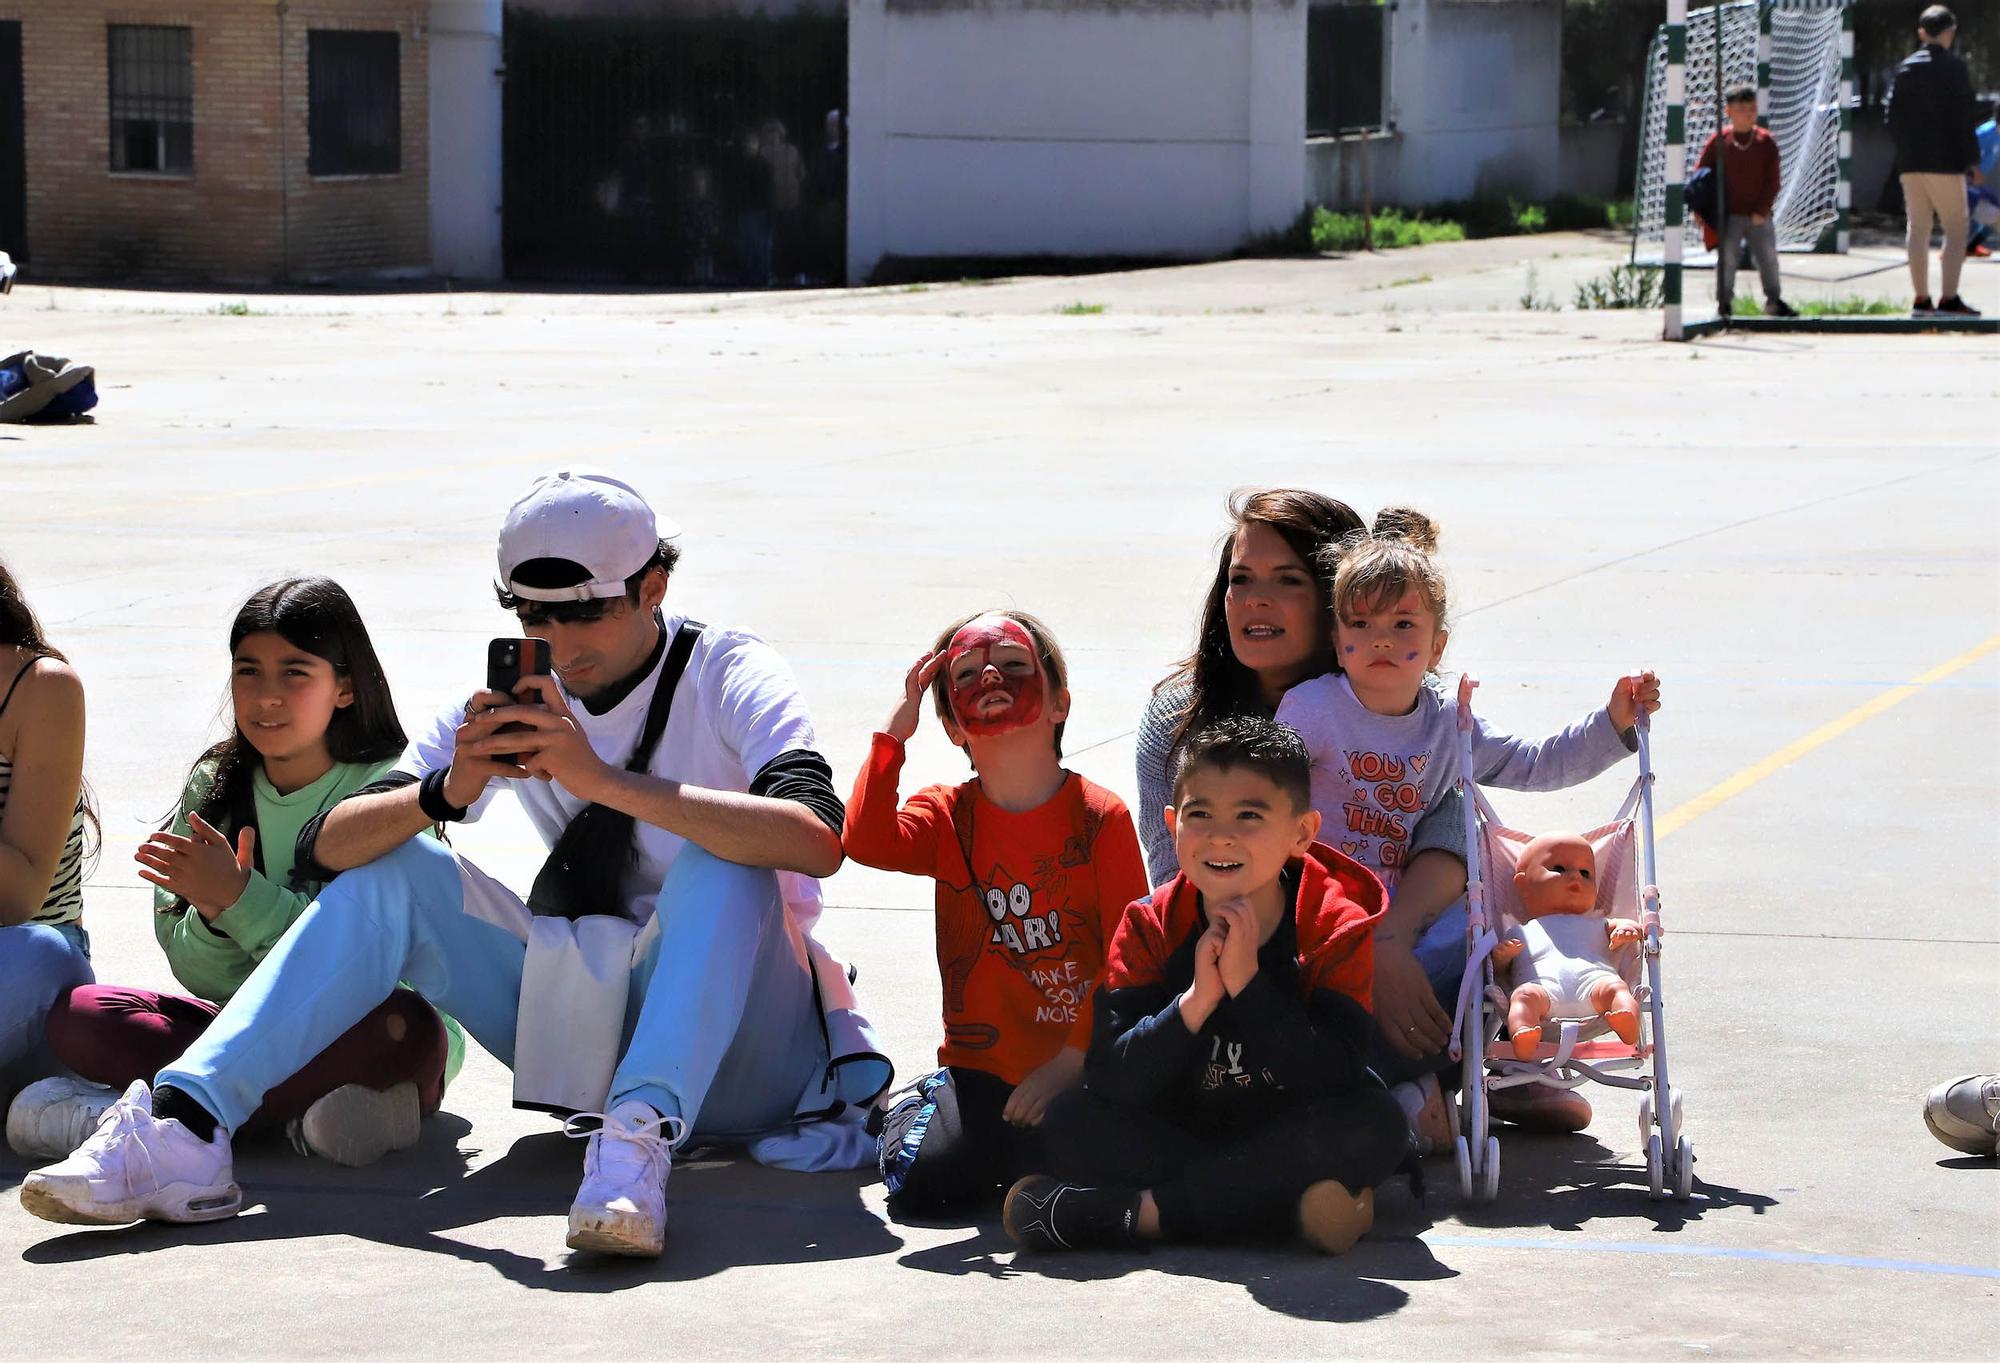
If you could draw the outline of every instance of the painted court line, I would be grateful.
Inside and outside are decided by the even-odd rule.
[[[1955,1264],[1807,1252],[1691,1245],[1525,1238],[1497,1238],[1451,1235],[1425,1235],[1418,1238],[1428,1246],[1459,1248],[1485,1248],[1632,1254],[1777,1263],[1991,1279],[2000,1279],[2000,1268],[1978,1265]]]
[[[1981,659],[2000,648],[2000,635],[1995,636],[1904,684],[1884,692],[1782,748],[1662,816],[1655,835],[1662,838],[1748,790],[1799,759]]]

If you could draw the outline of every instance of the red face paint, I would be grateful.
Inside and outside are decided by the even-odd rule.
[[[961,730],[969,736],[985,737],[1003,734],[1035,722],[1042,716],[1045,694],[1040,657],[1031,637],[1019,623],[1006,617],[982,617],[961,628],[948,643],[946,668],[952,713]]]

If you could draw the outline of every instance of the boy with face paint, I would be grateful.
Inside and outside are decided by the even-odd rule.
[[[867,866],[932,877],[935,882],[936,950],[944,995],[942,1069],[921,1081],[885,1121],[880,1155],[893,1213],[927,1218],[975,1212],[1040,1160],[1039,1126],[1049,1100],[1080,1082],[1107,941],[1127,903],[1145,894],[1146,880],[1136,829],[1118,797],[1062,766],[1060,742],[1070,703],[1062,654],[1044,625],[1024,612],[988,612],[955,623],[907,670],[902,695],[856,781],[842,843],[848,856]],[[907,742],[918,726],[927,687],[947,738],[965,751],[977,774],[969,783],[927,786],[898,807],[898,785]]]

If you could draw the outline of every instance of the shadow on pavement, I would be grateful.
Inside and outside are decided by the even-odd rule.
[[[1456,1276],[1456,1271],[1441,1264],[1415,1235],[1383,1235],[1380,1229],[1345,1255],[1331,1259],[1300,1246],[1156,1246],[1147,1250],[1041,1254],[1018,1251],[996,1222],[986,1221],[970,1239],[907,1254],[899,1261],[903,1266],[948,1276],[978,1275],[999,1279],[1028,1276],[1076,1282],[1117,1278],[1134,1271],[1149,1270],[1241,1286],[1261,1306],[1301,1320],[1330,1323],[1360,1322],[1392,1314],[1409,1302],[1409,1294],[1397,1282],[1432,1281]]]
[[[1693,1196],[1687,1201],[1650,1200],[1645,1165],[1613,1163],[1611,1150],[1589,1135],[1542,1135],[1502,1127],[1501,1189],[1493,1204],[1467,1204],[1459,1197],[1454,1167],[1449,1160],[1429,1160],[1425,1170],[1432,1180],[1430,1207],[1440,1212],[1448,1211],[1465,1224],[1484,1228],[1537,1227],[1574,1232],[1590,1221],[1649,1221],[1656,1231],[1673,1232],[1715,1210],[1747,1208],[1757,1216],[1778,1203],[1772,1196],[1731,1187],[1702,1177],[1703,1158],[1697,1145]]]
[[[263,1148],[243,1152],[236,1163],[239,1181],[264,1210],[225,1221],[193,1226],[155,1224],[66,1232],[28,1248],[21,1257],[32,1264],[61,1264],[204,1243],[285,1242],[333,1234],[485,1264],[506,1279],[526,1287],[563,1292],[606,1292],[647,1283],[696,1280],[740,1265],[821,1262],[891,1253],[904,1242],[863,1206],[859,1189],[874,1178],[872,1170],[805,1176],[763,1168],[748,1161],[695,1160],[676,1166],[670,1180],[668,1245],[658,1261],[572,1253],[562,1246],[564,1219],[580,1178],[582,1145],[555,1132],[521,1138],[500,1158],[465,1176],[456,1138],[470,1129],[461,1119],[430,1121],[420,1146],[361,1171],[348,1171]],[[486,1242],[479,1227],[506,1218],[536,1218],[536,1235],[546,1235],[547,1259]]]

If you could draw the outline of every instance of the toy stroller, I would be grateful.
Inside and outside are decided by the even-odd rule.
[[[1649,718],[1642,706],[1635,719],[1640,773],[1612,822],[1583,835],[1596,851],[1595,916],[1633,918],[1642,929],[1639,942],[1612,952],[1610,965],[1630,988],[1638,1006],[1640,1034],[1632,1045],[1613,1036],[1603,1018],[1549,1016],[1530,1060],[1499,1036],[1508,1008],[1508,993],[1496,980],[1494,953],[1521,909],[1514,885],[1516,862],[1530,837],[1505,826],[1472,780],[1472,677],[1464,676],[1459,685],[1457,721],[1467,833],[1468,893],[1468,957],[1455,1011],[1452,1054],[1463,1066],[1455,1155],[1462,1195],[1490,1202],[1498,1190],[1499,1142],[1491,1132],[1490,1094],[1525,1083],[1572,1089],[1588,1081],[1645,1092],[1639,1115],[1651,1197],[1687,1198],[1692,1190],[1694,1149],[1682,1129],[1682,1097],[1669,1083],[1661,968],[1662,932],[1656,870]],[[1635,853],[1643,851],[1643,879],[1638,876]]]

